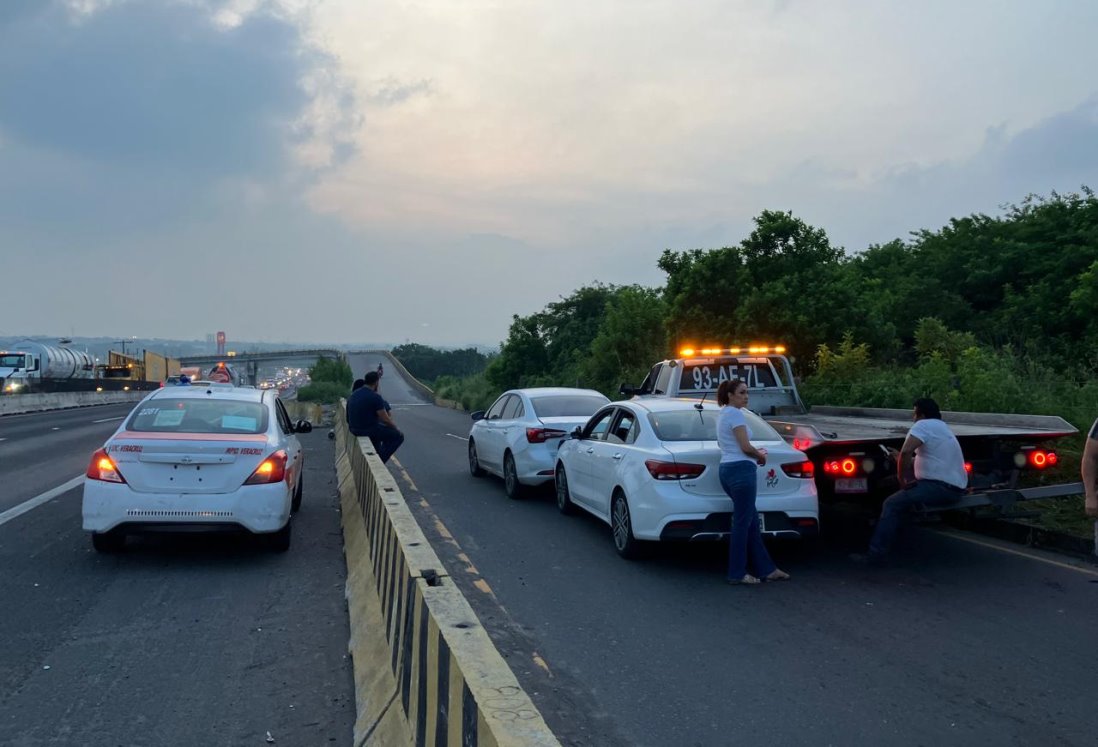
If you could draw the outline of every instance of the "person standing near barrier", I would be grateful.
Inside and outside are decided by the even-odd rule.
[[[906,515],[920,507],[944,507],[959,500],[967,487],[968,479],[961,446],[949,426],[942,420],[940,408],[934,399],[921,398],[914,401],[913,414],[914,424],[909,431],[900,452],[891,451],[897,462],[897,473],[900,489],[884,501],[881,514],[871,540],[868,554],[854,554],[849,557],[856,562],[877,563],[885,559]],[[910,470],[913,461],[915,481],[909,481]]]
[[[1095,554],[1098,555],[1098,419],[1093,424],[1085,443],[1081,466],[1081,477],[1084,484],[1085,496],[1085,512],[1087,516],[1095,519],[1094,527],[1095,541]]]
[[[378,392],[379,378],[376,371],[370,371],[363,377],[364,385],[352,393],[347,402],[346,409],[348,427],[353,435],[370,439],[383,463],[387,462],[404,441],[404,435],[397,428],[390,414],[390,406]]]
[[[766,464],[766,451],[755,447],[750,443],[747,422],[742,411],[748,404],[747,384],[738,378],[720,383],[717,394],[717,402],[721,407],[717,425],[717,439],[721,452],[719,479],[722,487],[733,503],[727,582],[731,584],[758,584],[762,581],[789,580],[789,574],[777,568],[763,543],[756,504],[757,490],[757,467]],[[748,572],[748,562],[753,566],[757,576]]]

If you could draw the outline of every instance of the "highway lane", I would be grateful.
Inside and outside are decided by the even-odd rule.
[[[346,647],[349,634],[343,594],[345,577],[331,442],[319,431],[302,436],[306,456],[304,506],[295,519],[293,545],[287,554],[272,554],[243,536],[138,537],[122,555],[106,556],[95,553],[81,528],[79,486],[0,526],[0,641],[0,745],[220,745],[265,744],[267,730],[281,745],[350,745],[354,714],[353,682]],[[116,428],[130,406],[94,408],[0,418],[0,512],[84,472],[90,453]]]
[[[434,407],[397,405],[418,400],[387,368],[383,388],[408,439],[391,464],[426,532],[554,730],[566,730],[568,743],[657,745],[786,744],[1093,744],[1098,715],[1091,707],[1095,685],[1094,622],[1098,617],[1098,572],[1065,560],[962,535],[915,529],[898,547],[899,565],[877,571],[854,567],[844,558],[850,547],[831,538],[814,551],[778,546],[778,557],[795,580],[753,589],[723,585],[724,547],[664,547],[650,560],[631,564],[616,557],[606,527],[590,517],[560,517],[548,491],[519,502],[507,501],[498,479],[476,480],[467,474],[465,439],[470,422],[466,414]],[[351,360],[357,376],[377,363],[366,356]]]

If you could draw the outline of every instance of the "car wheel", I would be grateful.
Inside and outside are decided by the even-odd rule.
[[[613,541],[618,554],[624,559],[636,559],[642,555],[642,544],[633,534],[630,511],[626,497],[621,490],[617,490],[612,498],[611,513],[611,524]]]
[[[470,474],[474,477],[481,477],[485,475],[485,471],[480,465],[475,443],[471,438],[468,443],[468,461]]]
[[[287,519],[287,523],[281,529],[276,532],[266,535],[267,546],[272,551],[278,553],[286,552],[289,548],[291,543],[292,529],[292,521]]]
[[[295,513],[300,510],[303,496],[303,476],[298,479],[297,486],[292,497],[291,508],[291,512]]]
[[[523,487],[518,478],[516,465],[513,457],[511,453],[507,452],[504,457],[503,474],[505,492],[508,498],[513,499],[518,499],[522,497],[523,493]]]
[[[569,515],[575,513],[575,506],[571,499],[566,472],[563,465],[558,465],[556,469],[554,478],[556,493],[556,499],[558,510],[565,515]]]
[[[95,550],[100,553],[115,553],[124,549],[126,538],[125,534],[117,530],[112,530],[104,533],[96,532],[92,532],[92,543]]]

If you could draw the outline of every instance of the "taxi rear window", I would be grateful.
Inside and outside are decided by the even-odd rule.
[[[649,413],[648,418],[658,438],[662,441],[682,441],[717,440],[716,429],[720,411],[707,409],[703,411],[691,410],[680,410]],[[748,430],[748,439],[759,441],[780,441],[781,437],[774,428],[754,413],[746,410],[743,412]]]
[[[253,434],[266,433],[268,426],[268,409],[260,403],[230,400],[178,399],[164,398],[151,401],[138,408],[131,416],[127,425],[127,430],[138,432],[201,433],[219,434]]]

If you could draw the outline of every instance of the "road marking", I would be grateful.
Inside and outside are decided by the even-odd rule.
[[[111,422],[120,420],[125,419],[126,415],[116,417],[100,419],[91,421],[94,423],[98,423]]]
[[[1041,556],[1030,552],[1004,547],[998,544],[943,530],[937,530],[943,536],[966,542],[1002,552],[1034,560],[1068,570],[1091,576],[1098,577],[1098,571],[1092,570],[1068,563]]]
[[[4,441],[8,439],[5,437],[0,437],[0,441]]]
[[[80,475],[65,483],[24,502],[0,514],[0,526],[21,515],[51,500],[56,497],[69,491],[83,483],[85,479],[85,475]]]
[[[446,436],[457,439],[462,441],[466,441],[467,439],[466,437],[454,434],[449,433],[445,433]]]
[[[389,403],[394,407],[401,407],[424,406],[434,406],[433,403],[415,402],[411,402],[407,403]]]
[[[51,429],[52,431],[56,431],[60,430],[60,427],[52,427]]]
[[[535,651],[533,654],[533,660],[537,666],[541,667],[546,673],[552,676],[552,674],[547,664],[543,658]]]

